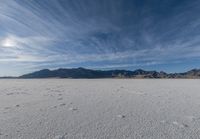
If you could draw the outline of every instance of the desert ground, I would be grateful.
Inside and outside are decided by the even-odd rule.
[[[0,139],[200,139],[200,80],[188,79],[100,79],[2,79],[0,82]]]

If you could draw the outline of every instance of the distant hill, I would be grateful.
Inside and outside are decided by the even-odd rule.
[[[5,77],[0,77],[0,79],[18,79],[18,77],[13,77],[15,76],[11,77],[13,76],[3,76]]]
[[[106,70],[108,71],[100,70],[93,70],[89,69],[81,68],[63,69],[62,68],[55,70],[53,70],[45,69],[31,73],[20,76],[19,78],[75,78],[73,79],[82,78],[90,78],[88,79],[97,78],[200,78],[200,69],[194,69],[187,72],[181,73],[170,73],[170,74],[160,71],[162,72],[152,71],[147,71],[140,69],[134,70],[136,71],[122,70]]]

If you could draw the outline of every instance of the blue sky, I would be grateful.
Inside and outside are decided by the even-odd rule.
[[[0,0],[0,76],[17,75],[45,68],[53,69],[63,67],[61,68],[82,67],[96,69],[124,69],[133,70],[138,68],[142,68],[148,70],[162,70],[168,72],[180,72],[194,68],[200,68],[200,0]]]

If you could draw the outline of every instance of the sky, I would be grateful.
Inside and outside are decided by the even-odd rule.
[[[154,70],[170,72],[182,72],[194,68],[200,68],[200,0],[0,0],[0,76],[16,76],[42,69],[70,68],[81,67],[106,70],[111,69],[122,69],[133,70],[141,68],[147,70]]]

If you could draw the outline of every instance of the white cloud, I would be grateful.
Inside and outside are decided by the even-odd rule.
[[[35,36],[21,37],[14,35],[8,35],[4,37],[1,37],[0,40],[0,46],[7,47],[16,47],[31,46],[37,47],[39,44],[39,46],[43,46],[50,45],[50,43],[54,41],[54,40],[47,37],[41,36]]]
[[[0,46],[5,47],[16,47],[17,46],[17,42],[14,40],[10,38],[6,38],[0,41]]]

